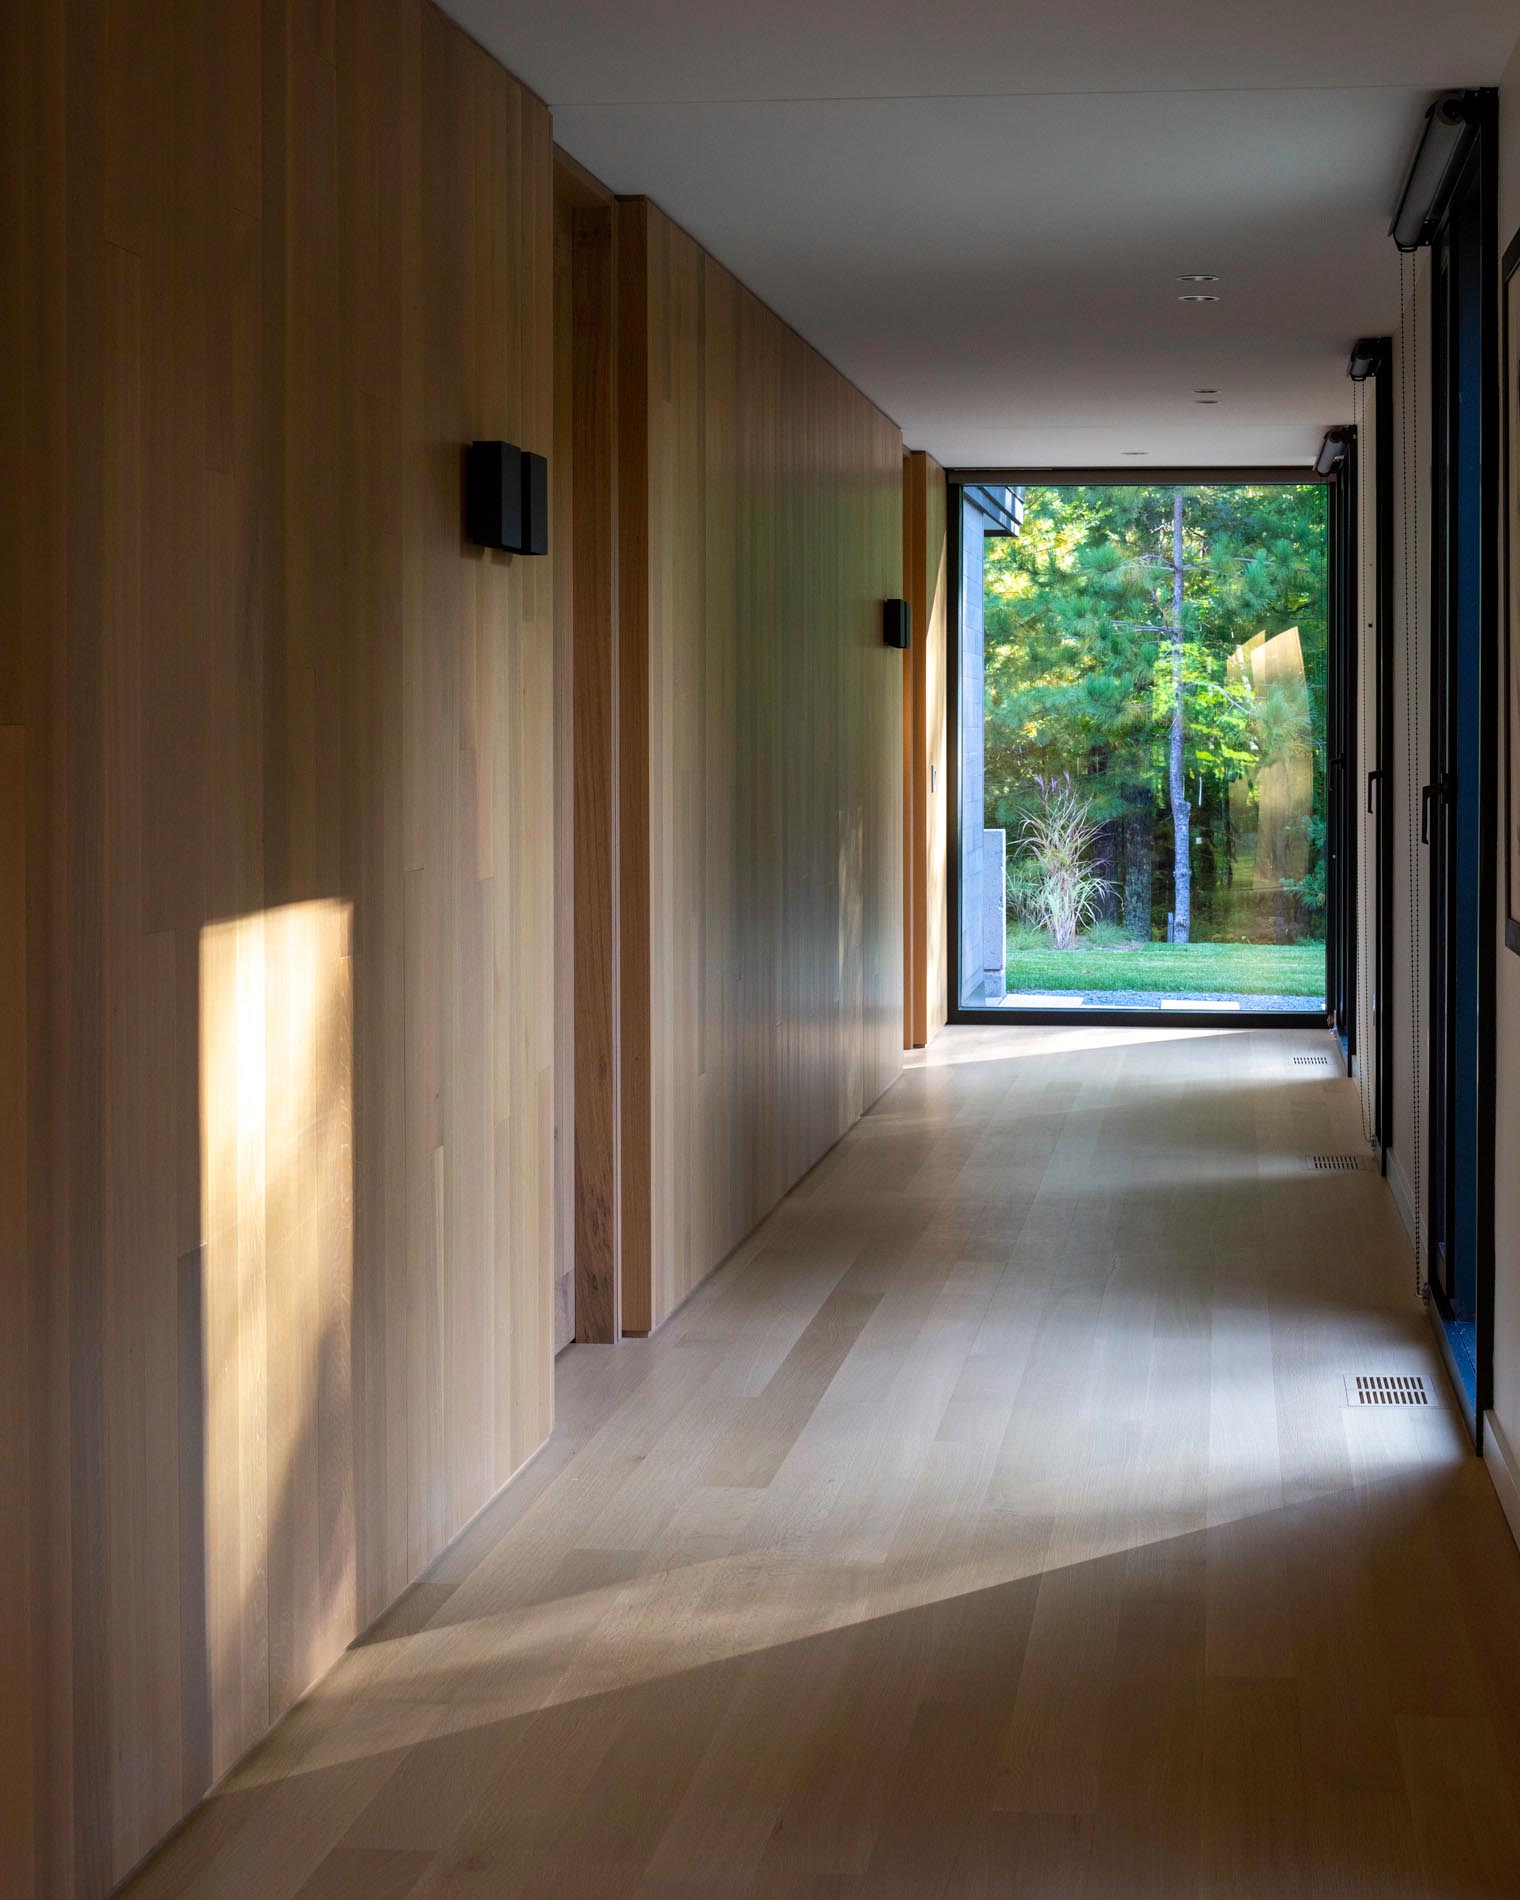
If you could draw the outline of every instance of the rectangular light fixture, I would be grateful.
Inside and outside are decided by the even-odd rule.
[[[890,598],[883,601],[883,638],[886,645],[893,648],[906,649],[911,646],[911,605],[904,599]]]
[[[545,458],[502,441],[472,441],[466,455],[466,529],[470,540],[481,547],[528,555],[547,554],[548,504],[547,464]]]

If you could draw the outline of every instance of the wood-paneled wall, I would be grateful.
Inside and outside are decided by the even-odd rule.
[[[573,971],[573,1019],[559,1053],[574,1099],[572,1209],[559,1269],[574,1338],[606,1344],[618,1337],[616,1178],[616,946],[618,911],[616,760],[616,448],[614,196],[565,154],[555,150],[556,261],[555,368],[556,497],[564,497],[555,521],[556,645],[572,680],[568,721],[559,728],[556,828],[568,838],[574,905],[560,898],[558,967]]]
[[[912,644],[904,655],[904,774],[909,816],[904,831],[907,901],[905,905],[905,1038],[910,1046],[923,1047],[946,1022],[948,1001],[947,834],[946,779],[949,574],[945,475],[939,464],[922,450],[903,457],[904,593],[911,610]]]
[[[473,550],[461,534],[461,445],[491,435],[551,446],[552,196],[548,112],[424,0],[19,0],[0,25],[4,285],[0,287],[0,1327],[0,1861],[6,1893],[94,1898],[122,1876],[533,1451],[551,1425],[553,1054],[551,565]]]
[[[898,1074],[902,1045],[902,667],[882,641],[881,602],[902,585],[901,431],[654,205],[635,199],[619,203],[620,622],[623,1326],[633,1332],[660,1323]],[[627,897],[646,887],[647,915]]]

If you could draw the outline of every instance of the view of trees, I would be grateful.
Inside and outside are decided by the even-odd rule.
[[[1049,904],[1037,855],[1016,847],[1045,821],[1048,788],[1070,782],[1085,812],[1096,921],[1134,941],[1292,943],[1324,934],[1323,826],[1326,513],[1319,485],[1030,488],[1021,535],[987,540],[985,581],[986,823],[1006,828],[1010,843],[1009,893],[1014,917],[1043,928]]]

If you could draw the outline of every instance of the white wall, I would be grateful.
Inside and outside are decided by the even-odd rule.
[[[1429,777],[1429,551],[1431,444],[1428,251],[1421,251],[1413,263],[1413,296],[1403,295],[1402,310],[1415,312],[1414,323],[1402,322],[1394,340],[1393,542],[1391,621],[1394,721],[1386,750],[1393,815],[1393,952],[1388,1001],[1392,1020],[1393,1122],[1389,1177],[1407,1225],[1419,1231],[1419,1258],[1424,1261],[1423,1226],[1426,1191],[1425,1047],[1428,979],[1428,920],[1427,852],[1419,843],[1420,789]]]

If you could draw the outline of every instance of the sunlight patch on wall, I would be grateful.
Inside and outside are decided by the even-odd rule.
[[[343,1647],[352,1634],[355,1592],[350,1335],[353,1276],[352,1155],[353,1076],[349,903],[316,899],[206,926],[200,940],[200,1089],[203,1276],[205,1579],[214,1773],[220,1774]]]

